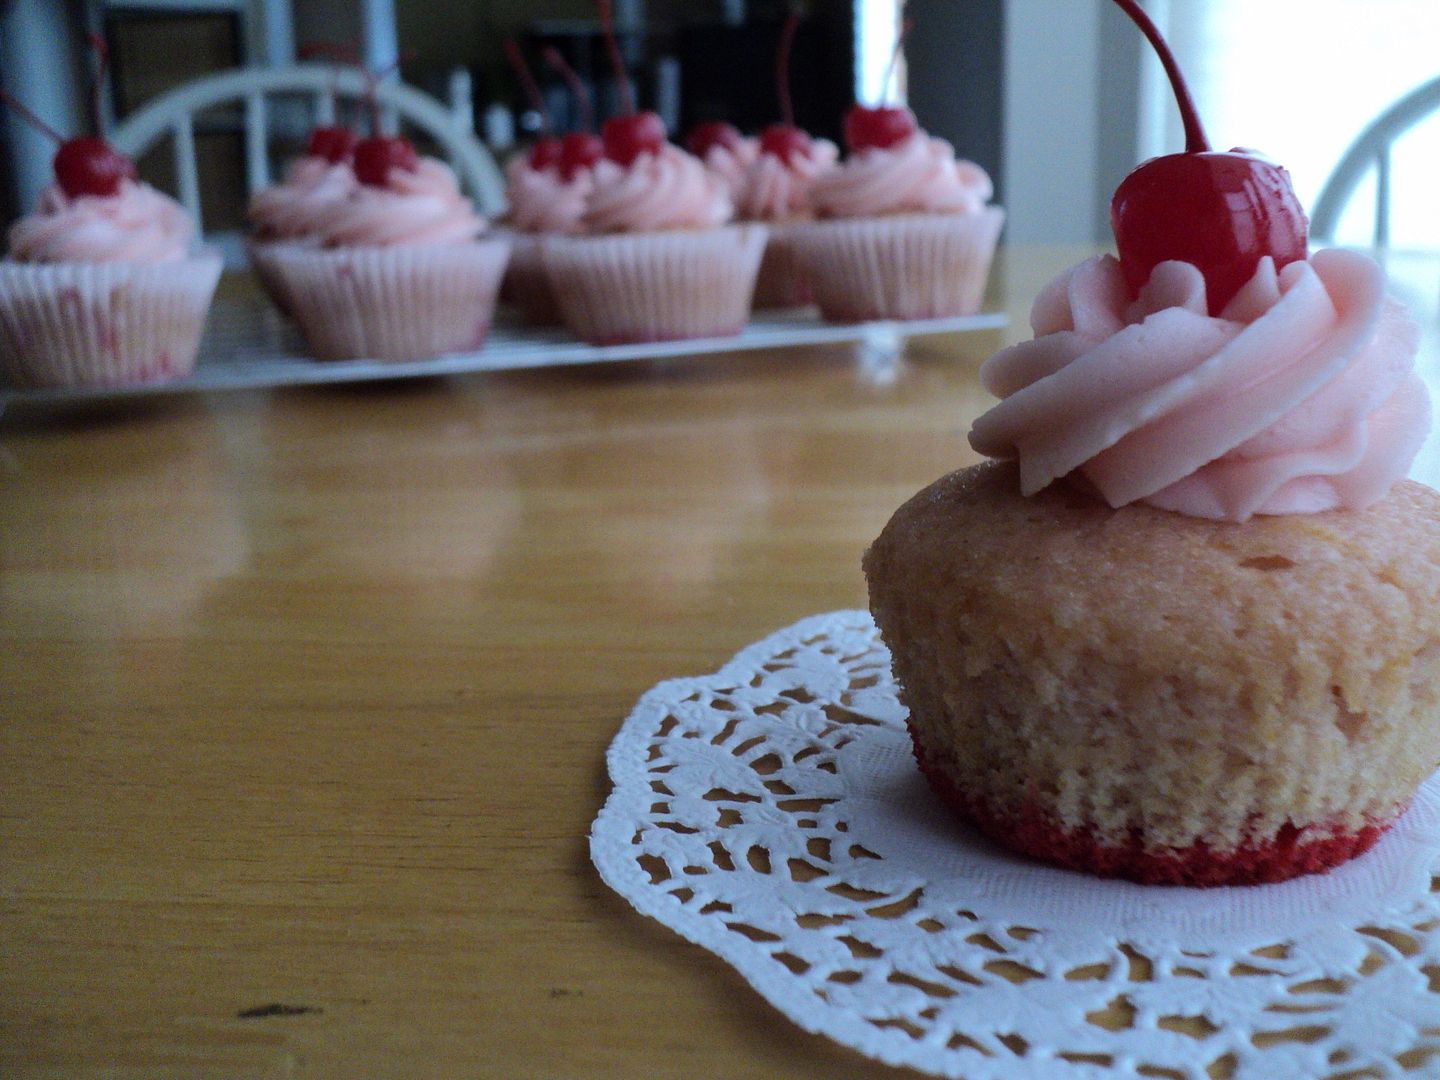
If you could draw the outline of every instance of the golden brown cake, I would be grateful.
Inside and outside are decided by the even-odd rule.
[[[1370,847],[1440,761],[1440,493],[1404,480],[1366,510],[1255,517],[1243,523],[1204,520],[1140,505],[1111,509],[1081,482],[1059,483],[1024,498],[1015,464],[1006,462],[960,470],[927,487],[899,509],[864,558],[872,611],[893,658],[919,761],[933,782],[964,815],[1002,842],[1064,865],[1146,881],[1205,884],[1276,880],[1332,866]]]

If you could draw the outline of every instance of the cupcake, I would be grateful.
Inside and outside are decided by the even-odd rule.
[[[259,282],[283,313],[290,314],[291,304],[273,267],[274,250],[282,244],[318,245],[320,229],[336,205],[350,198],[358,188],[352,162],[355,139],[352,133],[341,127],[319,127],[312,132],[304,155],[288,165],[283,182],[260,190],[252,196],[247,211],[254,233],[246,247]]]
[[[907,320],[967,315],[978,312],[1004,212],[987,204],[993,189],[987,174],[971,161],[957,160],[950,144],[919,131],[908,109],[869,109],[856,105],[846,117],[847,160],[814,181],[810,189],[810,206],[819,221],[794,232],[792,244],[824,317],[830,321]]]
[[[1185,97],[1189,150],[1145,163],[1122,184],[1111,207],[1121,257],[1089,260],[1044,289],[1031,313],[1035,337],[987,360],[980,378],[1002,401],[972,426],[972,448],[999,461],[944,476],[900,508],[864,557],[873,614],[892,656],[921,769],[958,812],[1004,845],[1067,868],[1143,881],[1204,886],[1276,881],[1333,867],[1375,844],[1440,758],[1440,494],[1403,478],[1430,426],[1430,401],[1413,368],[1418,331],[1386,293],[1383,271],[1366,256],[1333,250],[1306,257],[1305,220],[1282,169],[1246,152],[1211,153]]]
[[[601,12],[620,80],[625,114],[607,121],[602,129],[605,158],[596,163],[579,236],[547,236],[542,243],[542,260],[566,324],[575,335],[594,344],[631,343],[734,335],[748,320],[755,277],[766,239],[763,225],[729,225],[733,208],[723,182],[691,155],[666,141],[664,124],[655,112],[635,112],[632,92],[620,66],[606,7]]]
[[[759,140],[742,135],[739,130],[729,123],[719,120],[702,123],[691,130],[684,142],[685,149],[700,160],[707,170],[719,178],[724,184],[732,200],[736,199],[744,182],[746,172],[760,155]]]
[[[193,253],[194,224],[178,202],[135,179],[134,165],[96,137],[65,141],[56,157],[56,183],[44,191],[34,212],[16,222],[8,232],[8,256],[0,265],[0,364],[9,383],[21,387],[118,387],[175,380],[192,372],[205,319],[222,267],[218,253]]]
[[[835,167],[839,149],[828,140],[814,139],[790,124],[774,124],[762,133],[760,155],[747,171],[737,199],[737,216],[744,221],[764,222],[769,230],[766,248],[759,268],[753,301],[756,308],[782,308],[802,306],[813,302],[814,295],[802,270],[794,239],[814,219],[811,210],[811,191],[816,181]]]
[[[509,239],[480,238],[486,223],[460,192],[453,172],[439,160],[419,157],[404,139],[375,137],[361,141],[355,151],[356,189],[320,215],[313,244],[278,244],[271,250],[271,266],[314,355],[320,359],[414,360],[478,348],[486,339],[510,246]]]
[[[556,138],[548,109],[515,41],[505,42],[506,53],[520,83],[543,122],[542,135],[528,153],[514,157],[506,165],[507,230],[514,243],[499,297],[517,308],[526,322],[536,325],[559,324],[561,315],[541,259],[541,238],[546,235],[572,235],[580,231],[594,165],[604,156],[603,141],[589,133],[593,122],[589,92],[555,47],[545,48],[545,61],[566,80],[579,115],[581,129]]]

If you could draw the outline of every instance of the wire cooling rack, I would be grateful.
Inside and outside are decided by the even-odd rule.
[[[303,339],[244,274],[225,280],[213,304],[195,372],[185,379],[168,383],[112,388],[14,389],[0,386],[0,402],[50,402],[189,391],[211,391],[350,382],[640,360],[849,342],[861,344],[868,359],[884,361],[898,355],[906,337],[1002,327],[1007,321],[1003,313],[901,322],[826,324],[812,308],[758,314],[738,336],[632,345],[592,346],[577,341],[560,328],[536,330],[500,314],[483,349],[415,362],[317,361],[307,355]]]

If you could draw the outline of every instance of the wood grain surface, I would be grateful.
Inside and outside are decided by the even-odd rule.
[[[1021,337],[1033,293],[1076,252],[1021,248],[998,267],[990,302],[1011,312],[1010,329],[920,340],[896,366],[866,365],[850,347],[319,389],[176,397],[79,408],[13,408],[0,419],[0,1068],[7,1078],[692,1077],[879,1077],[899,1074],[791,1026],[721,961],[635,913],[602,885],[587,859],[586,832],[608,790],[603,751],[636,699],[659,679],[712,672],[741,647],[807,614],[865,604],[859,555],[901,499],[972,457],[963,434],[989,400],[976,381],[977,364],[1004,341]]]

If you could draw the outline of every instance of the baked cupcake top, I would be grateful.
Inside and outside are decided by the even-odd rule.
[[[9,257],[22,262],[50,263],[173,262],[187,257],[194,235],[194,223],[179,203],[146,184],[124,178],[113,195],[68,195],[57,183],[43,191],[35,211],[17,221],[8,231]]]
[[[588,197],[593,186],[592,169],[586,168],[573,170],[568,179],[559,164],[536,169],[523,154],[507,162],[506,171],[510,224],[519,231],[530,233],[572,234],[580,231]]]
[[[642,153],[625,165],[608,157],[594,165],[593,187],[588,198],[583,220],[586,230],[597,233],[615,233],[715,228],[732,219],[733,207],[724,182],[704,167],[698,158],[666,142],[655,151]]]
[[[905,213],[979,213],[994,192],[989,175],[972,161],[957,159],[951,144],[918,131],[888,147],[871,146],[851,153],[841,165],[816,179],[811,188],[811,206],[818,217],[855,217]]]
[[[1139,501],[1196,517],[1242,521],[1253,516],[1369,507],[1407,472],[1430,426],[1430,405],[1425,387],[1413,370],[1419,330],[1399,306],[1384,296],[1385,276],[1375,261],[1356,253],[1330,249],[1276,271],[1269,256],[1216,317],[1208,314],[1205,280],[1192,264],[1172,261],[1159,264],[1136,300],[1130,300],[1119,262],[1105,255],[1065,272],[1041,293],[1031,313],[1035,339],[1002,351],[982,365],[981,382],[1003,401],[976,421],[969,436],[973,448],[990,457],[1019,459],[1023,492],[1030,494],[1078,469],[1113,507]]]
[[[349,160],[333,161],[318,155],[307,155],[293,161],[287,169],[283,182],[260,190],[253,195],[247,213],[258,237],[262,239],[300,239],[316,235],[336,205],[351,196],[359,185]]]
[[[328,247],[455,244],[472,241],[483,232],[487,224],[460,190],[453,170],[436,159],[426,157],[417,159],[413,167],[390,167],[382,184],[362,182],[347,197],[333,204],[323,217],[318,230],[321,241]]]
[[[808,138],[803,142],[797,141],[788,154],[761,153],[746,171],[735,198],[737,214],[742,220],[777,221],[805,219],[811,217],[811,191],[818,179],[835,168],[839,149],[829,140]]]

